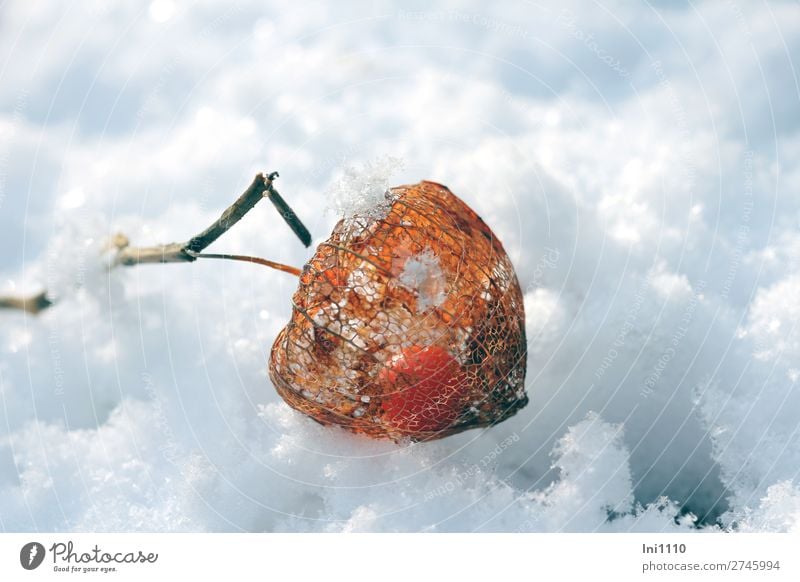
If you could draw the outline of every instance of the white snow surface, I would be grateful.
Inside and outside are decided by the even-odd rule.
[[[700,527],[752,531],[799,531],[800,519],[800,91],[794,57],[800,53],[800,20],[796,3],[614,4],[440,3],[322,3],[300,10],[290,1],[164,4],[75,2],[46,6],[20,0],[4,3],[0,12],[0,295],[50,289],[58,303],[38,317],[0,311],[0,531],[700,531]],[[270,384],[265,366],[272,342],[290,314],[293,277],[248,264],[211,261],[108,271],[105,241],[121,230],[137,245],[184,240],[208,225],[260,171],[280,170],[278,188],[321,242],[337,218],[322,211],[333,203],[342,212],[368,212],[389,186],[429,179],[445,184],[479,212],[508,249],[524,289],[529,347],[527,389],[532,401],[517,416],[495,427],[424,444],[377,442],[319,425],[283,405]],[[299,266],[310,256],[267,203],[262,203],[209,250],[256,255]],[[390,180],[391,158],[407,162]]]

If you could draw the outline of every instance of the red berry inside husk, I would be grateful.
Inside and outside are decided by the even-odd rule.
[[[443,348],[434,345],[427,347],[413,346],[405,350],[380,372],[379,380],[395,387],[397,391],[383,397],[384,420],[400,431],[410,433],[423,432],[433,432],[447,429],[457,420],[463,407],[462,400],[468,388],[465,371],[455,358]]]

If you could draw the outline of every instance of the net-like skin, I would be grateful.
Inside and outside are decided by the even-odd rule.
[[[386,192],[386,217],[352,217],[340,221],[303,270],[293,301],[291,320],[274,340],[268,372],[279,394],[292,407],[324,424],[332,424],[376,438],[423,440],[442,437],[471,428],[487,426],[509,418],[529,402],[525,392],[526,348],[523,299],[515,271],[500,241],[476,213],[444,186],[425,180],[419,184],[396,187]]]

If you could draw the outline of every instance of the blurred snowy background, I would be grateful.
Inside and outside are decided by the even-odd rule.
[[[637,3],[438,2],[397,5],[387,2],[103,2],[40,3],[17,0],[0,5],[0,296],[49,289],[58,303],[39,317],[0,311],[0,530],[205,531],[573,531],[686,530],[700,525],[750,531],[800,529],[800,83],[795,61],[800,52],[800,7],[791,2]],[[114,232],[125,231],[137,245],[184,240],[203,228],[243,190],[257,171],[280,170],[279,188],[320,242],[336,221],[326,193],[344,172],[385,155],[406,160],[394,184],[430,179],[446,184],[479,212],[503,241],[518,269],[527,308],[529,407],[497,427],[418,446],[376,442],[319,426],[283,405],[267,379],[266,360],[273,339],[288,318],[293,277],[251,265],[219,262],[104,270],[99,251]],[[246,253],[301,266],[309,256],[267,203],[258,207],[209,250]]]

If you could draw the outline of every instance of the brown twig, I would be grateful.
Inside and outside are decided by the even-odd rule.
[[[205,253],[203,254],[198,254],[196,258],[211,259],[223,259],[254,263],[259,264],[300,277],[302,272],[299,268],[257,257],[241,255],[225,254],[217,254]]]
[[[0,297],[0,308],[23,310],[35,315],[52,305],[52,301],[47,297],[46,292],[43,291],[30,297]]]
[[[147,263],[193,262],[199,253],[215,241],[235,224],[263,198],[267,196],[275,178],[279,175],[275,172],[268,175],[262,173],[257,175],[247,189],[230,207],[225,210],[219,218],[201,233],[182,243],[172,243],[150,247],[129,247],[125,238],[119,236],[114,242],[119,250],[114,263],[126,266]]]
[[[213,223],[201,233],[182,243],[171,243],[148,247],[131,247],[128,238],[123,234],[117,234],[110,243],[117,251],[111,267],[155,263],[179,263],[192,262],[200,258],[228,259],[256,263],[298,276],[301,271],[294,267],[259,258],[240,255],[214,254],[201,254],[204,250],[232,227],[263,198],[269,198],[285,220],[305,246],[310,245],[311,237],[306,228],[293,211],[273,187],[273,182],[278,176],[277,171],[269,174],[259,173],[241,196]],[[35,315],[51,306],[53,302],[44,291],[30,298],[13,297],[0,297],[0,308],[20,309]]]

